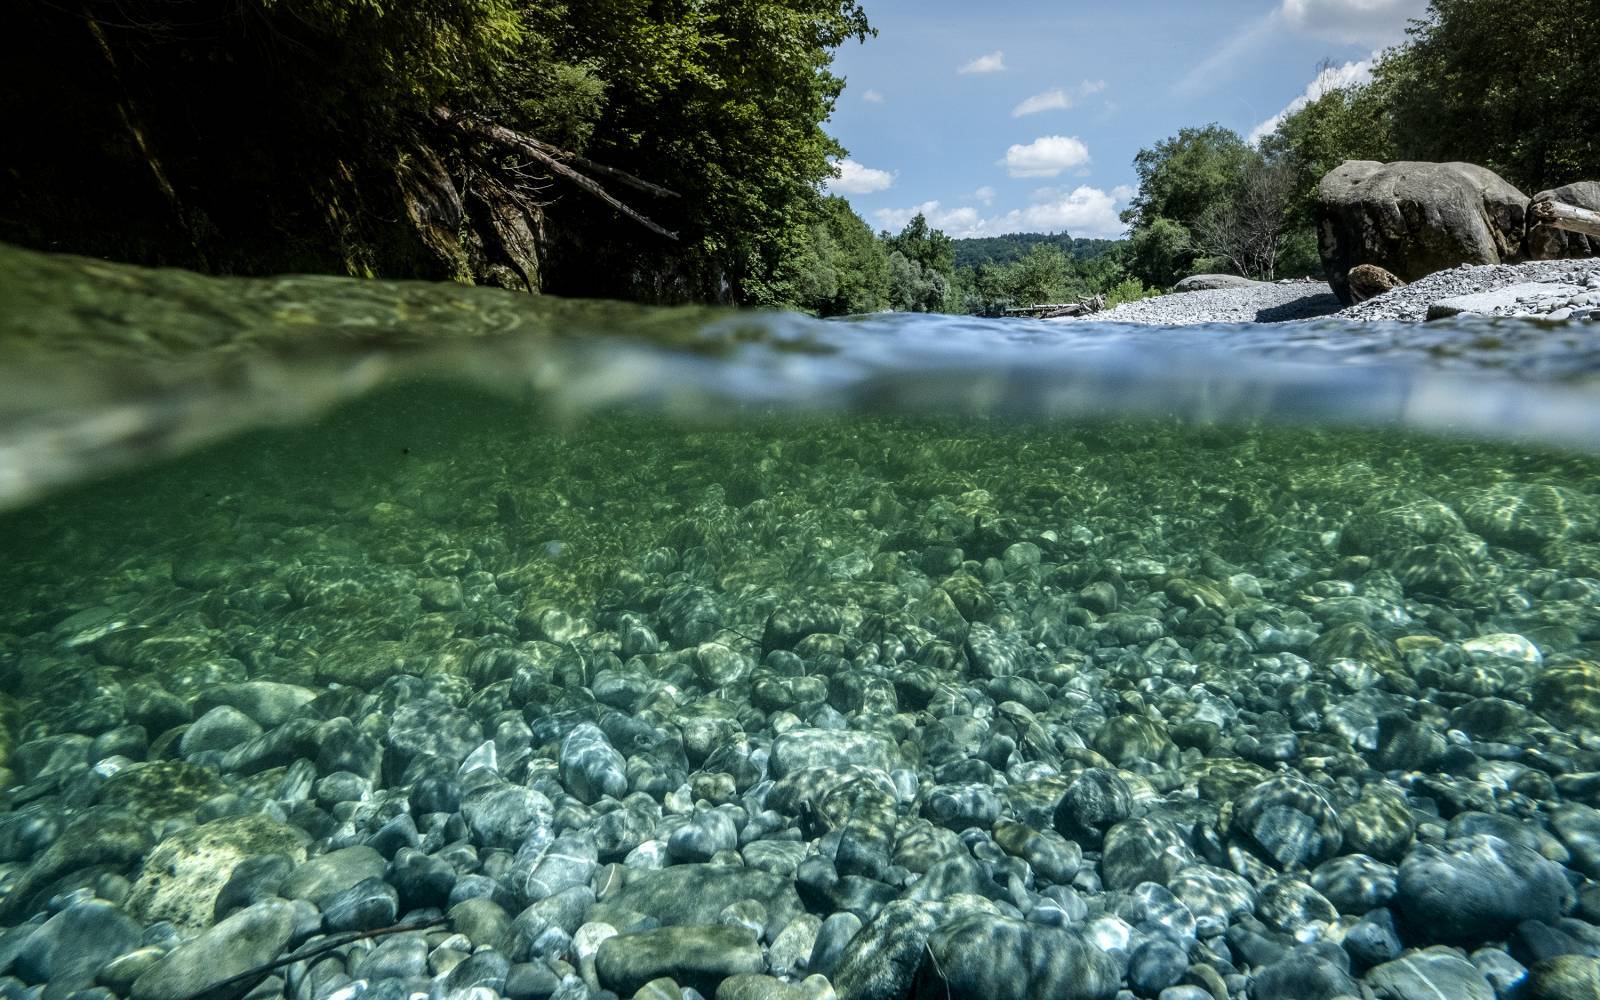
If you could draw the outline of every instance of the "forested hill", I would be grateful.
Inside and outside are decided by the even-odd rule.
[[[954,263],[957,268],[976,268],[985,264],[1004,266],[1022,259],[1037,245],[1054,246],[1070,259],[1085,261],[1101,256],[1117,248],[1122,241],[1095,239],[1074,238],[1066,233],[1051,234],[1037,233],[1015,233],[997,236],[954,239]]]

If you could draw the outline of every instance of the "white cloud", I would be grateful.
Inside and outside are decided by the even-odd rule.
[[[1258,48],[1278,41],[1283,30],[1338,43],[1385,46],[1402,40],[1408,21],[1425,13],[1429,0],[1281,0],[1280,5],[1246,26],[1190,70],[1173,88],[1176,94],[1190,99],[1213,89],[1218,82],[1234,77]]]
[[[959,68],[957,73],[964,74],[986,74],[1000,72],[1006,69],[1003,60],[1003,52],[998,50],[977,58]]]
[[[1013,211],[993,222],[1000,232],[1019,231],[1067,231],[1075,236],[1105,238],[1118,236],[1125,232],[1126,226],[1118,217],[1117,203],[1126,199],[1118,197],[1116,192],[1128,192],[1127,187],[1118,187],[1112,194],[1085,184],[1067,193],[1057,192],[1053,198],[1037,201],[1022,209]]]
[[[986,185],[979,188],[970,196],[970,200],[976,201],[986,206],[991,205],[997,191],[991,186]]]
[[[881,227],[893,231],[901,230],[917,214],[923,214],[930,227],[942,230],[953,237],[960,238],[970,235],[981,225],[980,213],[974,208],[967,206],[949,209],[944,209],[938,200],[931,200],[908,208],[889,208],[876,210],[871,214]]]
[[[937,199],[907,208],[878,210],[872,215],[881,227],[897,232],[919,212],[925,216],[929,224],[955,238],[997,235],[1014,232],[1068,232],[1078,237],[1113,238],[1125,234],[1126,226],[1118,217],[1118,206],[1132,196],[1132,188],[1120,185],[1110,193],[1088,186],[1080,186],[1070,191],[1047,188],[1034,192],[1034,200],[1025,208],[1012,210],[1000,215],[985,217],[975,208],[968,206],[945,209]]]
[[[879,91],[875,89],[868,89],[862,93],[862,100],[868,103],[883,103],[886,97]]]
[[[1137,192],[1136,188],[1126,185],[1118,185],[1112,189],[1111,194],[1114,200],[1120,203],[1127,203],[1134,197]]]
[[[1050,110],[1064,110],[1075,106],[1081,99],[1104,90],[1107,85],[1104,80],[1090,81],[1086,80],[1072,88],[1055,88],[1032,96],[1022,101],[1013,109],[1012,117],[1020,117]]]
[[[886,190],[893,185],[895,174],[884,170],[866,167],[850,159],[835,160],[834,166],[839,170],[839,176],[825,181],[825,186],[830,193],[839,194],[868,194]]]
[[[1337,42],[1379,45],[1391,44],[1400,40],[1410,19],[1421,17],[1427,8],[1427,0],[1283,0],[1279,12],[1289,26],[1302,33]]]
[[[999,163],[1005,166],[1012,177],[1054,177],[1066,170],[1086,164],[1090,159],[1089,151],[1083,142],[1076,137],[1053,135],[1039,138],[1028,144],[1014,144],[1008,149],[1004,158]]]
[[[1248,138],[1252,145],[1272,133],[1285,118],[1333,90],[1365,83],[1371,80],[1371,73],[1377,54],[1372,57],[1322,69],[1303,92],[1276,114],[1260,123],[1253,129]]]

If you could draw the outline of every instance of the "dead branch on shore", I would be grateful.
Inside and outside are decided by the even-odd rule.
[[[1529,209],[1535,223],[1589,236],[1600,237],[1600,213],[1577,206],[1554,201],[1536,201]]]
[[[613,178],[624,184],[660,197],[677,197],[676,193],[617,169],[598,164],[575,154],[569,153],[496,123],[454,113],[447,108],[437,107],[434,115],[443,123],[466,135],[504,149],[514,150],[541,163],[553,173],[565,179],[651,231],[672,240],[678,240],[677,233],[669,231],[615,197],[596,181],[574,169],[570,162]]]

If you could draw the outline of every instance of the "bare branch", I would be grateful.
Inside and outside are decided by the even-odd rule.
[[[545,144],[499,124],[456,115],[446,108],[440,107],[435,109],[436,118],[460,131],[496,145],[517,150],[542,163],[549,169],[648,229],[669,239],[678,240],[677,233],[667,230],[613,196],[597,182],[573,169],[551,152]]]

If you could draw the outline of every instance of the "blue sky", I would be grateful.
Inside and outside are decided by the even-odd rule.
[[[834,68],[848,83],[828,128],[850,152],[830,190],[844,195],[873,227],[897,229],[918,209],[954,237],[1022,231],[1067,231],[1076,236],[1116,237],[1122,228],[1116,217],[1133,193],[1135,152],[1185,127],[1214,121],[1250,136],[1299,99],[1335,83],[1364,79],[1373,52],[1402,38],[1407,19],[1422,14],[1427,0],[1009,0],[986,5],[962,0],[863,0],[879,36],[841,49]]]

